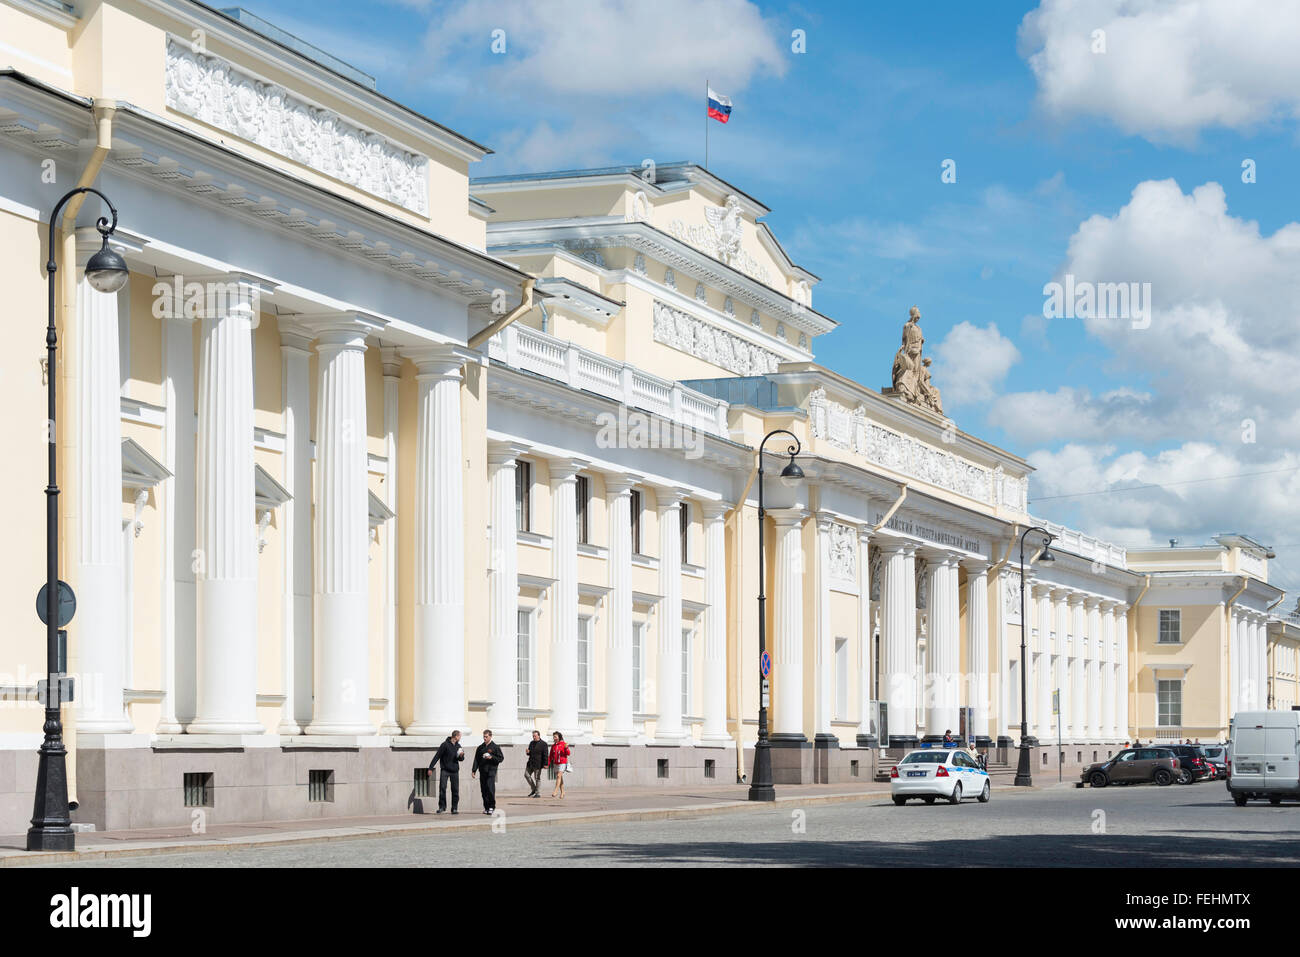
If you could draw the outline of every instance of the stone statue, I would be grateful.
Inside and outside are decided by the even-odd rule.
[[[924,338],[919,322],[921,315],[917,306],[912,306],[909,312],[909,317],[903,328],[901,345],[894,358],[892,370],[892,388],[888,391],[909,403],[943,414],[939,390],[932,385],[929,368],[932,360],[928,357],[922,358]]]

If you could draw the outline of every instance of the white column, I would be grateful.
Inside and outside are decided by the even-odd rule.
[[[882,693],[888,706],[887,719],[891,741],[881,743],[892,746],[895,739],[904,747],[915,739],[916,717],[914,666],[916,650],[916,613],[910,585],[915,574],[912,548],[903,543],[886,539],[880,545],[882,552],[882,640],[885,652],[883,666],[885,680]]]
[[[705,541],[705,601],[708,607],[705,612],[705,632],[703,689],[704,699],[704,722],[700,740],[707,743],[732,743],[726,727],[727,583],[725,556],[725,516],[728,506],[724,503],[707,502],[702,505]]]
[[[1118,681],[1117,685],[1118,701],[1118,712],[1120,724],[1120,737],[1125,740],[1132,740],[1132,733],[1130,725],[1129,700],[1129,681],[1128,658],[1129,651],[1128,606],[1119,606],[1117,624]]]
[[[659,632],[658,651],[656,744],[682,744],[688,739],[682,720],[682,627],[681,546],[680,527],[681,505],[685,490],[661,487],[656,489],[659,536],[659,589],[662,596],[658,616]]]
[[[579,602],[577,563],[577,472],[587,464],[579,459],[549,459],[549,468],[552,492],[552,545],[553,577],[557,580],[553,588],[550,661],[550,726],[563,732],[566,741],[580,740],[577,637]]]
[[[869,545],[872,526],[864,525],[858,529],[859,546],[857,559],[859,596],[858,607],[859,641],[858,654],[859,726],[857,732],[857,741],[860,746],[874,733],[871,725],[872,677],[872,627],[870,601],[871,590]]]
[[[1102,740],[1113,743],[1118,737],[1116,713],[1117,670],[1114,651],[1115,637],[1115,606],[1113,602],[1103,602],[1101,609],[1101,641],[1099,655],[1101,694],[1100,718]]]
[[[312,456],[310,426],[310,331],[280,319],[283,420],[285,436],[282,481],[292,498],[280,507],[281,533],[283,544],[282,647],[282,685],[285,696],[278,732],[283,735],[299,734],[312,717],[312,614],[313,592],[312,557]]]
[[[773,736],[791,740],[804,740],[803,685],[804,676],[803,653],[803,613],[804,607],[803,574],[802,524],[807,515],[801,508],[766,510],[774,522],[774,628],[772,686],[775,697]]]
[[[1059,714],[1052,716],[1050,705],[1046,716],[1054,725],[1052,739],[1070,740],[1072,735],[1071,710],[1071,686],[1069,664],[1071,649],[1070,637],[1071,617],[1068,602],[1069,591],[1065,589],[1054,589],[1052,595],[1055,636],[1053,651],[1054,665],[1050,690],[1059,691]]]
[[[1032,733],[1044,744],[1057,738],[1056,722],[1057,718],[1052,711],[1052,698],[1055,687],[1055,678],[1057,655],[1055,604],[1052,599],[1052,590],[1049,585],[1033,585],[1034,594],[1037,600],[1037,621],[1039,632],[1038,641],[1039,653],[1036,657],[1036,701],[1034,709],[1037,730]]]
[[[189,733],[257,734],[264,731],[256,715],[257,641],[257,585],[254,481],[252,327],[257,315],[249,297],[235,296],[202,320],[197,455],[197,568],[196,716],[188,728]]]
[[[826,740],[835,737],[831,722],[833,718],[833,698],[835,689],[833,637],[830,616],[830,591],[829,586],[832,515],[819,512],[816,522],[817,563],[815,580],[816,594],[816,667],[814,711],[814,731],[816,737]]]
[[[989,650],[988,617],[988,586],[987,565],[983,562],[973,561],[966,564],[967,578],[968,671],[968,701],[972,711],[972,725],[970,732],[980,746],[992,743],[989,734]]]
[[[1004,740],[1011,736],[1010,705],[1013,695],[1015,701],[1019,703],[1020,687],[1019,682],[1012,683],[1011,661],[1020,662],[1019,644],[1011,648],[1007,620],[1006,595],[1007,576],[1001,571],[992,583],[995,590],[993,600],[995,612],[991,658],[996,664],[995,681],[996,711],[997,715],[993,733],[995,740]],[[1020,606],[1016,604],[1016,613],[1020,614]],[[1027,602],[1025,618],[1029,616]],[[1022,620],[1021,627],[1028,627]]]
[[[636,734],[632,710],[632,645],[633,611],[632,576],[631,489],[636,480],[631,476],[609,475],[605,480],[608,501],[610,593],[608,597],[606,711],[604,737],[617,743],[630,742]]]
[[[81,609],[69,642],[78,650],[78,670],[81,674],[76,727],[80,733],[130,733],[133,729],[123,703],[125,643],[131,639],[124,633],[120,374],[118,348],[118,296],[95,291],[82,275],[76,286],[76,342],[77,410],[75,441],[77,549],[75,587]],[[47,441],[58,440],[51,430]]]
[[[1240,615],[1238,609],[1234,606],[1229,606],[1228,615],[1229,664],[1228,668],[1229,678],[1229,691],[1230,703],[1229,712],[1230,716],[1240,710],[1240,697],[1242,661],[1240,643]]]
[[[1086,671],[1087,641],[1086,619],[1083,594],[1072,594],[1069,600],[1071,624],[1071,705],[1070,724],[1073,738],[1077,741],[1086,740],[1086,704],[1087,700]]]
[[[368,459],[366,444],[365,327],[353,318],[344,317],[316,324],[318,361],[316,421],[316,486],[314,532],[314,711],[308,734],[368,735],[376,732],[369,714],[370,676],[368,597],[369,584]]]
[[[1101,715],[1101,679],[1100,668],[1102,637],[1100,602],[1096,599],[1089,598],[1086,603],[1088,644],[1086,684],[1087,688],[1087,732],[1089,742],[1099,742],[1102,738]]]
[[[1249,674],[1251,679],[1249,702],[1251,710],[1263,710],[1266,706],[1265,679],[1265,648],[1263,618],[1257,614],[1252,614],[1249,619],[1250,653]]]
[[[417,421],[414,596],[415,608],[414,677],[414,715],[408,734],[440,737],[466,725],[464,601],[465,587],[464,477],[460,395],[463,365],[470,356],[453,346],[442,346],[417,349],[408,354],[417,366]]]
[[[398,573],[397,550],[397,524],[394,520],[385,529],[385,577],[383,685],[386,702],[379,733],[389,735],[402,734],[396,717],[397,677],[397,583]],[[387,466],[383,492],[385,505],[395,514],[398,510],[398,440],[400,424],[400,380],[402,359],[396,347],[383,347],[381,351],[383,370],[385,450]]]
[[[956,565],[949,556],[940,555],[928,558],[927,570],[929,574],[928,616],[929,630],[927,650],[930,673],[925,676],[927,723],[927,736],[941,738],[949,730],[956,736],[959,730],[957,692],[959,639],[952,615],[956,594]]]
[[[523,449],[509,444],[489,442],[487,454],[489,493],[489,566],[488,589],[489,611],[488,660],[490,704],[486,716],[487,727],[493,731],[494,737],[509,742],[521,733],[518,716],[518,614],[519,604],[516,509],[515,505],[516,457]],[[553,529],[554,545],[572,548],[573,522],[564,520],[557,514]]]
[[[196,616],[195,553],[195,475],[196,449],[193,330],[191,318],[181,314],[163,316],[161,323],[164,417],[163,438],[163,464],[172,474],[160,486],[163,517],[161,629],[161,704],[157,734],[180,734],[194,713],[193,684]]]

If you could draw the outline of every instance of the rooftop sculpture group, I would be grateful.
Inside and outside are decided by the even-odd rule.
[[[932,385],[929,368],[932,361],[929,357],[922,357],[924,338],[919,322],[921,315],[917,306],[912,306],[902,332],[902,343],[894,358],[892,370],[892,388],[885,391],[910,403],[942,415],[943,411],[939,389]]]

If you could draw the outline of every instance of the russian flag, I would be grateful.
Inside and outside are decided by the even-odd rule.
[[[724,124],[728,122],[732,109],[732,102],[730,98],[716,93],[711,88],[707,88],[708,116]]]

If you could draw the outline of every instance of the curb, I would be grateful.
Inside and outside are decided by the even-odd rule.
[[[137,855],[221,851],[326,843],[372,837],[420,836],[449,831],[484,831],[493,828],[494,820],[470,821],[463,822],[417,823],[370,827],[349,827],[300,832],[297,836],[275,835],[251,835],[197,842],[142,841],[115,847],[97,846],[74,852],[19,852],[0,856],[0,868],[49,863],[67,863]],[[780,797],[772,804],[757,804],[746,800],[672,807],[582,812],[531,816],[508,822],[507,828],[535,827],[571,823],[635,821],[647,821],[784,806],[792,807],[849,803],[889,798],[888,790],[827,795]]]

